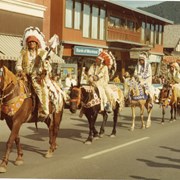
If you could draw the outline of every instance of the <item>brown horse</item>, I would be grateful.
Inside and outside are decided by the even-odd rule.
[[[138,107],[140,108],[141,126],[142,129],[149,128],[151,125],[151,115],[152,109],[153,107],[149,101],[147,96],[145,93],[144,87],[139,84],[133,76],[132,78],[127,81],[124,82],[124,91],[125,101],[128,101],[129,106],[131,107],[132,113],[132,124],[130,130],[133,131],[135,127],[135,119],[136,115],[135,112],[135,108]],[[145,125],[144,118],[144,109],[146,108],[148,115],[147,121]]]
[[[97,117],[100,112],[100,102],[99,93],[97,89],[92,86],[86,85],[83,86],[77,87],[78,86],[71,87],[70,94],[70,112],[75,113],[78,108],[83,104],[83,110],[85,115],[88,120],[89,126],[89,135],[86,141],[85,140],[85,144],[91,144],[94,138],[103,137],[103,136],[105,132],[105,126],[108,118],[108,114],[106,111],[102,111],[101,113],[103,117],[103,121],[100,128],[99,134],[95,127],[95,122],[96,124]],[[118,99],[115,103],[114,101],[113,116],[113,128],[110,137],[114,137],[116,134],[116,129],[118,118],[119,111],[121,111],[124,105],[124,99],[123,92],[119,89],[116,87],[118,95]]]
[[[17,149],[17,157],[14,165],[19,165],[23,164],[23,152],[20,143],[19,131],[23,123],[28,122],[37,122],[38,117],[37,116],[38,102],[34,101],[32,96],[27,96],[26,92],[26,88],[24,82],[20,80],[9,70],[4,66],[1,65],[0,72],[0,78],[1,112],[1,119],[5,119],[7,125],[11,131],[9,138],[6,145],[6,150],[0,165],[0,172],[6,172],[10,153],[14,142],[15,142]],[[62,97],[62,100],[59,111],[55,112],[54,106],[50,103],[50,113],[46,120],[44,121],[49,129],[49,142],[50,146],[45,156],[46,158],[52,157],[54,151],[57,147],[56,140],[58,133],[59,128],[62,118],[64,102]],[[60,97],[62,95],[59,93]]]
[[[160,90],[159,101],[162,108],[162,118],[161,123],[164,124],[165,120],[164,121],[165,117],[165,110],[169,105],[170,107],[170,112],[171,116],[170,118],[170,122],[172,122],[176,120],[176,116],[179,115],[180,111],[179,104],[180,94],[178,86],[178,84],[174,85],[173,88],[168,84],[164,84],[162,89]]]

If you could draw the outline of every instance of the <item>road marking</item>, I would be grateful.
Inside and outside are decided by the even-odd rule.
[[[140,139],[134,140],[133,141],[117,146],[116,146],[112,148],[107,149],[99,152],[95,153],[82,157],[82,159],[89,159],[93,157],[107,153],[115,150],[129,145],[137,143],[150,138],[151,137],[145,137]]]

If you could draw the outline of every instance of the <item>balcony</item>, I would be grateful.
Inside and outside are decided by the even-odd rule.
[[[134,31],[122,28],[110,27],[108,27],[107,32],[108,32],[107,35],[107,40],[117,40],[130,41],[138,43],[141,43],[140,38],[141,40],[141,33],[139,32],[134,32]]]

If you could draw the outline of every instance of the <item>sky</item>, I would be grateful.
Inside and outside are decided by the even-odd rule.
[[[123,6],[123,4],[130,7],[134,8],[141,7],[146,7],[158,4],[165,1],[165,0],[161,0],[157,1],[149,0],[150,1],[144,0],[139,1],[133,0],[125,0],[127,1],[123,0],[109,0],[111,1],[118,2],[122,4]],[[173,1],[171,0],[166,0],[168,1]]]

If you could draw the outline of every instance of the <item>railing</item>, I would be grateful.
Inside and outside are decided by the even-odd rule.
[[[108,27],[107,41],[108,40],[116,40],[131,41],[138,43],[141,43],[140,38],[141,40],[141,33],[139,32],[135,32],[127,29],[111,27]]]

